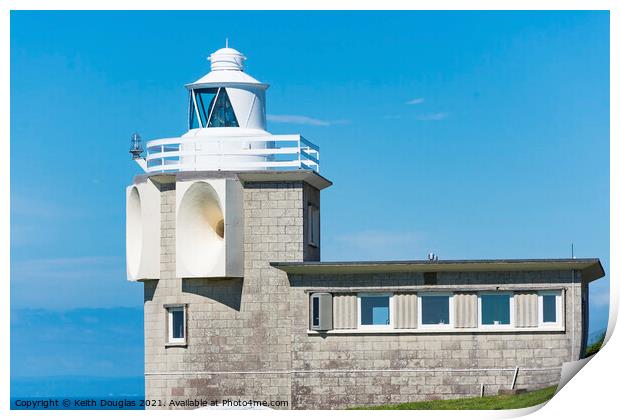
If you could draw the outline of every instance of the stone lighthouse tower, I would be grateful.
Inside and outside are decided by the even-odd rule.
[[[286,274],[270,265],[272,261],[299,262],[318,261],[320,257],[320,191],[332,183],[319,175],[319,148],[299,135],[274,135],[266,131],[266,86],[243,71],[246,57],[234,49],[225,47],[210,55],[211,72],[188,86],[188,131],[180,137],[146,141],[144,152],[138,135],[132,139],[132,154],[142,171],[126,189],[126,247],[128,280],[142,283],[144,290],[145,354],[146,399],[158,401],[154,408],[178,408],[170,401],[219,400],[262,400],[291,402],[291,336],[290,285]]]

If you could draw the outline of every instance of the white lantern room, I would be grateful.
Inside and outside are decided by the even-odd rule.
[[[246,57],[238,51],[227,46],[216,51],[209,56],[211,71],[196,81],[185,86],[188,91],[188,131],[180,137],[151,140],[146,143],[146,158],[141,157],[141,145],[132,140],[132,155],[146,173],[222,170],[232,171],[265,170],[289,170],[302,169],[319,171],[319,148],[298,134],[272,135],[266,128],[266,92],[268,85],[257,80],[245,72]]]

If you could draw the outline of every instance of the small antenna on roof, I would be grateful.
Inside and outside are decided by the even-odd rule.
[[[225,47],[228,48],[229,46],[229,41],[228,37],[226,37],[225,42]]]
[[[575,259],[574,250],[574,245],[575,244],[571,243],[571,258],[574,259]]]

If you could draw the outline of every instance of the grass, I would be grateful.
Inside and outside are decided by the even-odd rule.
[[[460,399],[424,401],[391,405],[387,405],[353,408],[356,409],[389,410],[490,410],[511,409],[524,408],[540,404],[545,402],[552,398],[557,387],[553,386],[544,389],[513,395],[503,395]]]
[[[597,340],[586,348],[586,352],[585,356],[588,357],[595,354],[599,351],[602,346],[604,339],[605,335],[604,331]]]

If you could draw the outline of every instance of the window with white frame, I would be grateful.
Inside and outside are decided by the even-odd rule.
[[[452,293],[439,292],[435,293],[422,293],[418,294],[418,319],[421,327],[451,327],[453,324],[453,297]]]
[[[482,327],[510,327],[514,325],[514,309],[513,294],[510,292],[489,292],[487,293],[479,293],[478,298],[478,313],[479,325]]]
[[[167,321],[166,325],[167,333],[167,344],[178,345],[182,345],[186,344],[186,305],[166,305],[167,315]]]
[[[392,307],[392,293],[388,294],[358,294],[358,325],[360,329],[391,329],[393,324],[392,319],[393,314]]]
[[[318,247],[319,242],[319,208],[312,204],[308,205],[308,243],[312,246]]]
[[[562,321],[562,293],[559,291],[540,291],[538,294],[538,317],[540,326],[548,326],[561,325]]]

